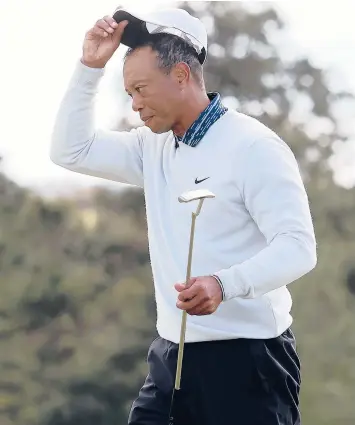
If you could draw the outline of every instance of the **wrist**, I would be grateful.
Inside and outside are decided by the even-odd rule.
[[[104,69],[106,65],[106,63],[91,62],[84,59],[84,57],[81,57],[80,61],[84,66],[95,69]]]

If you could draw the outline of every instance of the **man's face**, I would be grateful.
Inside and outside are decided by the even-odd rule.
[[[132,106],[133,110],[139,113],[141,118],[150,129],[155,133],[163,133],[171,130],[179,118],[183,103],[183,96],[179,82],[177,72],[172,72],[167,75],[157,66],[157,59],[156,54],[149,46],[135,50],[126,60],[123,72],[125,89],[132,98]]]

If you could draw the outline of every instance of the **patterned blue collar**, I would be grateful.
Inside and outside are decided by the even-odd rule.
[[[192,124],[185,134],[181,137],[174,135],[176,144],[178,147],[178,142],[182,142],[189,146],[194,147],[200,142],[207,132],[210,127],[222,116],[223,116],[227,109],[221,102],[220,94],[216,92],[208,93],[208,95],[211,102],[207,107],[200,115],[196,121]]]

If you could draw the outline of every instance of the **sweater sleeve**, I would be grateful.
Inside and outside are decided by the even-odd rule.
[[[140,129],[135,129],[129,132],[110,131],[95,129],[94,116],[95,98],[100,80],[104,73],[104,69],[95,69],[86,66],[79,61],[76,66],[68,87],[59,106],[52,134],[50,150],[50,158],[55,164],[72,171],[132,185],[143,186],[142,134]]]
[[[248,149],[243,161],[239,162],[238,166],[240,174],[238,179],[245,206],[266,240],[266,247],[252,257],[241,263],[233,265],[229,268],[217,271],[215,275],[223,286],[225,301],[235,297],[250,298],[255,298],[295,281],[310,271],[315,267],[317,260],[315,235],[307,196],[296,160],[291,150],[282,140],[275,138],[267,138],[255,141]]]

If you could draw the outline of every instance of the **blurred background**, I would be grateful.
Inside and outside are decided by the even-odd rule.
[[[48,156],[51,133],[56,112],[81,51],[84,34],[101,16],[112,13],[118,5],[114,0],[62,0],[59,4],[42,0],[2,0],[0,7],[1,64],[0,205],[0,425],[125,425],[129,408],[145,377],[147,348],[155,335],[155,305],[148,249],[143,193],[135,188],[72,173],[53,165]],[[290,146],[297,157],[308,193],[318,241],[318,266],[313,272],[292,285],[294,328],[303,367],[301,406],[304,425],[354,425],[355,416],[355,195],[353,187],[355,182],[355,32],[353,26],[355,2],[348,0],[327,3],[290,1],[268,2],[159,2],[151,0],[146,2],[120,2],[136,11],[179,5],[204,20],[209,32],[209,55],[205,70],[208,91],[220,91],[225,105],[257,118],[278,132]],[[101,84],[97,104],[97,125],[117,129],[128,129],[142,124],[130,108],[130,98],[124,93],[121,74],[124,50],[122,46],[110,62]]]

